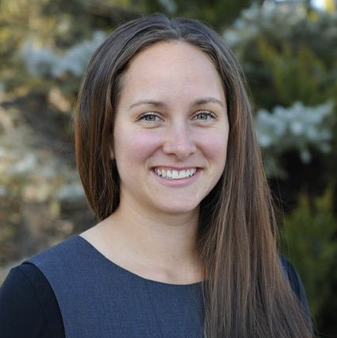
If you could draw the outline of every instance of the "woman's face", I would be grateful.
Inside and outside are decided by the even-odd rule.
[[[121,205],[127,205],[135,210],[153,214],[183,214],[196,212],[200,203],[216,184],[224,171],[229,129],[224,91],[218,72],[207,55],[192,45],[182,42],[173,41],[157,43],[144,50],[132,60],[124,75],[120,99],[117,109],[114,131],[114,146],[111,154],[116,161],[120,177]]]

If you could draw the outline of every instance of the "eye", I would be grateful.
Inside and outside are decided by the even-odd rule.
[[[203,110],[204,111],[199,111],[194,117],[194,119],[203,121],[207,121],[213,119],[217,118],[216,117],[214,113],[209,111]]]
[[[149,123],[154,122],[158,122],[162,119],[156,114],[152,113],[144,113],[146,114],[142,114],[137,120],[138,121],[143,121]]]

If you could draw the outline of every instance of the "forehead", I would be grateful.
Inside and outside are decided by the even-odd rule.
[[[150,66],[156,67],[159,69],[164,66],[166,68],[172,68],[182,64],[192,63],[207,69],[211,68],[215,69],[213,62],[209,56],[195,45],[183,41],[173,40],[172,41],[160,42],[151,45],[140,52],[130,61],[127,71],[133,71],[140,66],[146,64],[147,68],[146,71],[149,70]]]
[[[178,91],[182,94],[194,91],[196,95],[206,95],[205,91],[209,92],[208,94],[216,93],[220,95],[223,90],[222,80],[211,58],[197,47],[188,43],[179,41],[171,41],[167,42],[160,42],[150,46],[135,56],[131,61],[123,77],[123,89],[127,91],[132,88],[136,94],[138,92],[161,90],[165,90],[165,87],[171,94],[173,90]]]

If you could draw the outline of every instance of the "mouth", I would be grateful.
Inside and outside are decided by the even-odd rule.
[[[197,171],[197,168],[190,168],[181,170],[173,169],[161,168],[157,167],[159,168],[153,168],[153,172],[158,176],[165,179],[170,180],[174,180],[185,179],[191,177],[195,175]]]

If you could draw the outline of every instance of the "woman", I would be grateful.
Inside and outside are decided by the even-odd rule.
[[[303,286],[290,263],[278,255],[275,237],[276,227],[271,201],[253,128],[252,113],[240,71],[231,53],[216,33],[197,21],[182,18],[171,20],[162,15],[153,15],[123,24],[99,47],[88,65],[79,95],[76,119],[76,154],[78,168],[87,198],[100,223],[79,236],[75,236],[55,247],[37,255],[12,271],[2,287],[0,311],[1,330],[6,332],[4,337],[127,337],[241,337],[268,338],[313,337]]]

